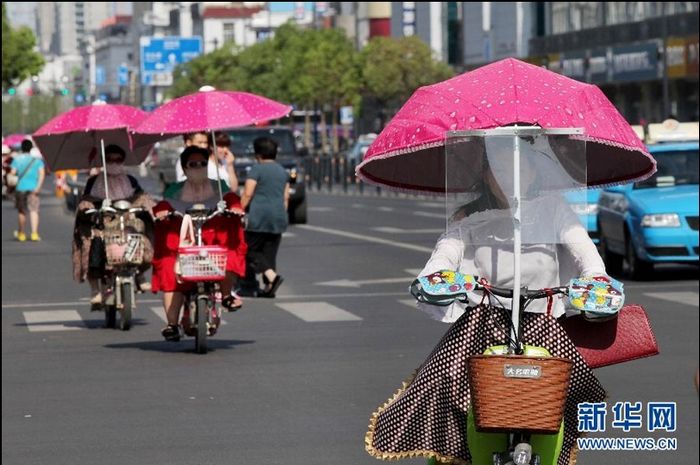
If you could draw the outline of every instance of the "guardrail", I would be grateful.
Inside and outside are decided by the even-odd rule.
[[[360,163],[354,160],[348,161],[344,155],[311,154],[303,158],[303,164],[305,172],[306,189],[312,192],[335,192],[376,195],[424,197],[420,195],[401,194],[364,183],[356,177],[355,172],[356,165]]]

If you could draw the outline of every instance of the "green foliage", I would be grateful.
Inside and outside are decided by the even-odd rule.
[[[331,109],[334,116],[341,105],[354,105],[356,116],[363,96],[376,99],[385,106],[400,106],[418,87],[441,81],[454,75],[450,67],[433,58],[430,47],[416,37],[400,38],[375,38],[359,53],[355,51],[353,44],[341,29],[303,29],[291,22],[279,27],[272,38],[243,49],[228,45],[178,67],[174,74],[175,80],[170,92],[172,98],[196,91],[201,85],[211,85],[219,89],[248,91],[305,109],[311,109],[316,105]]]
[[[431,48],[417,37],[412,36],[398,39],[380,37],[372,39],[360,53],[359,62],[363,84],[363,90],[365,94],[385,103],[396,101],[402,102],[408,99],[417,88],[447,79],[454,74],[449,66],[433,58]]]
[[[5,3],[3,1],[2,6],[2,87],[3,91],[20,83],[25,79],[40,72],[44,64],[44,59],[38,52],[34,51],[36,40],[31,30],[28,27],[12,28],[7,18]]]

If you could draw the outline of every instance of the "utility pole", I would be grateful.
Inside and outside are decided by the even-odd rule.
[[[670,113],[669,102],[669,93],[668,66],[668,51],[667,47],[668,29],[666,2],[662,2],[662,58],[662,68],[663,73],[662,84],[662,102],[663,108],[662,121],[669,117]]]

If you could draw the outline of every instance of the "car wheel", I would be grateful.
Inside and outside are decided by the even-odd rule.
[[[289,215],[289,219],[290,223],[295,224],[307,224],[307,201],[305,197],[300,203],[296,205],[290,210]]]
[[[628,235],[627,240],[627,248],[626,259],[629,276],[636,280],[641,280],[646,278],[650,274],[653,269],[653,264],[650,263],[639,258],[636,253],[632,239]]]
[[[623,266],[623,257],[610,251],[607,244],[605,237],[601,234],[599,242],[599,246],[601,257],[605,264],[607,272],[612,275],[617,275],[621,274]]]

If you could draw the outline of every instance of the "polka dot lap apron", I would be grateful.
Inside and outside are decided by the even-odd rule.
[[[456,464],[471,465],[467,434],[467,413],[470,403],[467,368],[468,356],[481,354],[490,346],[504,344],[511,311],[482,305],[469,308],[450,328],[412,378],[403,385],[392,398],[372,415],[365,440],[367,452],[380,459],[396,459],[422,456],[433,457]],[[578,404],[582,402],[603,402],[607,394],[563,329],[555,319],[545,314],[525,312],[521,319],[523,340],[526,344],[548,348],[552,356],[570,359],[574,362],[565,410],[565,426],[563,447],[557,465],[575,465],[577,452],[576,439],[582,434],[577,431]]]

